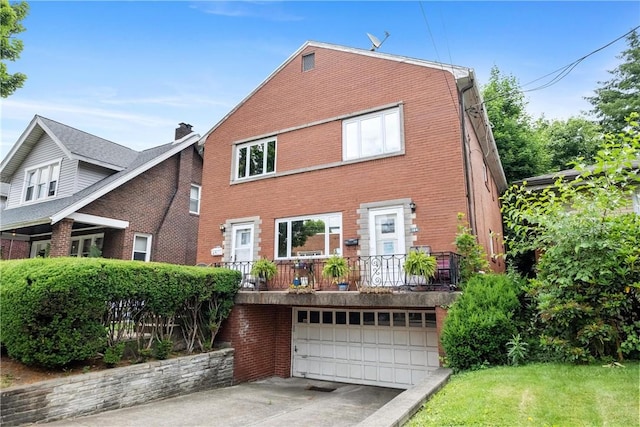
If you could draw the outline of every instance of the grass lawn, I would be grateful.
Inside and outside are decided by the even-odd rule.
[[[453,375],[447,385],[427,402],[424,406],[406,425],[411,426],[522,426],[640,426],[640,362],[626,362],[623,368],[610,368],[599,365],[583,366],[556,364],[534,364],[517,367],[499,367]]]

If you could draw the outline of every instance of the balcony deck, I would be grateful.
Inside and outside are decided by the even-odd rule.
[[[353,291],[361,294],[371,290],[377,299],[384,294],[380,290],[397,294],[423,292],[451,292],[457,290],[460,280],[460,255],[452,252],[435,252],[431,254],[436,258],[437,269],[434,277],[429,279],[419,276],[410,276],[405,273],[403,267],[406,258],[405,254],[360,257],[346,257],[350,267],[350,272],[346,280],[349,286],[346,292]],[[232,268],[241,271],[243,275],[240,291],[250,291],[289,292],[290,288],[297,284],[302,288],[323,292],[338,291],[337,284],[321,275],[325,259],[302,258],[302,259],[276,261],[277,271],[276,276],[265,283],[250,274],[253,261],[216,263],[212,266]]]

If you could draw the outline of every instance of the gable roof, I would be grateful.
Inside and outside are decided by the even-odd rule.
[[[123,170],[137,155],[136,151],[118,144],[36,114],[26,129],[0,164],[0,182],[8,182],[40,139],[45,132],[70,159],[79,160],[117,171]]]
[[[471,68],[419,59],[398,55],[313,41],[307,41],[289,57],[261,83],[233,108],[207,132],[202,137],[199,142],[202,147],[208,137],[256,93],[308,47],[313,47],[343,52],[434,69],[440,70],[451,73],[455,79],[458,91],[462,94],[465,104],[470,113],[471,123],[478,135],[484,136],[484,140],[479,138],[487,166],[491,171],[500,192],[506,190],[507,183],[491,128],[477,83],[474,70]]]
[[[191,133],[181,139],[140,152],[128,149],[133,155],[125,168],[68,197],[60,198],[34,204],[3,210],[1,214],[2,218],[0,230],[4,231],[13,229],[41,224],[54,224],[111,191],[117,188],[174,155],[197,143],[200,137],[197,133]]]

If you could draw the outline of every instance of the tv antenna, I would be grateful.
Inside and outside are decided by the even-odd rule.
[[[386,31],[385,32],[385,36],[383,40],[381,41],[376,37],[370,33],[366,33],[368,37],[372,44],[372,47],[369,49],[372,51],[376,51],[384,42],[390,35],[390,33]]]

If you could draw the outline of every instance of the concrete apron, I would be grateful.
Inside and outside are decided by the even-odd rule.
[[[305,426],[400,426],[418,410],[427,398],[445,384],[451,373],[445,368],[433,372],[425,382],[406,391],[395,389],[319,381],[300,378],[274,378],[196,393],[75,419],[68,419],[45,424],[49,426],[72,426],[110,427],[151,425],[158,427],[200,426],[269,426],[278,427],[290,425]]]

